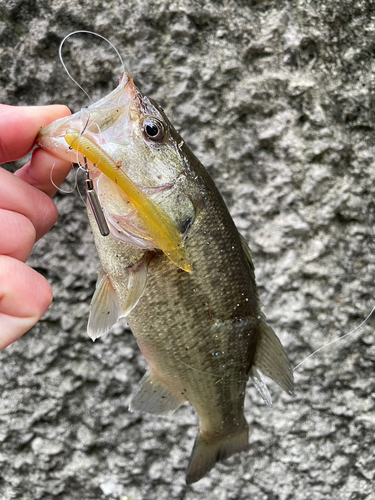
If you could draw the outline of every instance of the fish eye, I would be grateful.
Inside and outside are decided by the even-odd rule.
[[[164,127],[162,123],[160,121],[155,118],[148,117],[144,121],[142,125],[142,130],[145,136],[149,139],[153,141],[160,141],[163,139],[164,135]]]

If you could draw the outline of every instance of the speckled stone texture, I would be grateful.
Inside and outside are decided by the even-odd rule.
[[[77,29],[96,31],[113,41],[141,89],[159,101],[186,141],[214,177],[239,228],[253,249],[259,291],[266,315],[285,346],[293,366],[319,346],[351,330],[363,320],[374,305],[375,244],[374,239],[374,82],[375,4],[373,0],[242,0],[173,1],[113,0],[0,0],[0,101],[14,105],[64,103],[74,111],[89,103],[82,92],[68,79],[58,59],[58,45],[64,36]],[[242,500],[273,500],[374,499],[375,453],[375,353],[373,320],[355,334],[317,354],[295,372],[296,396],[284,395],[274,383],[269,384],[275,408],[267,409],[250,383],[245,414],[250,425],[250,450],[220,464],[200,482],[187,488],[183,479],[196,432],[197,419],[188,405],[167,418],[128,413],[127,403],[147,367],[125,322],[116,326],[113,332],[93,344],[86,334],[87,313],[99,265],[82,202],[76,192],[55,197],[61,218],[54,229],[36,247],[29,263],[49,279],[56,300],[41,322],[20,341],[0,353],[0,499]],[[80,36],[68,40],[62,52],[70,71],[95,100],[116,87],[120,66],[112,50],[97,38]],[[73,189],[74,174],[63,187]]]

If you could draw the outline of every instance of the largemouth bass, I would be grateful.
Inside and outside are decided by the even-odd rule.
[[[271,399],[266,386],[264,375],[272,379],[284,390],[291,393],[293,389],[293,375],[283,347],[261,312],[250,249],[237,230],[225,204],[209,174],[186,145],[159,105],[143,94],[135,85],[131,76],[126,73],[115,90],[96,103],[67,118],[60,119],[41,131],[37,144],[58,156],[87,166],[110,231],[108,236],[101,235],[90,204],[88,214],[102,267],[91,304],[88,331],[90,338],[95,339],[108,332],[120,317],[126,317],[142,353],[150,366],[130,404],[131,410],[161,414],[172,412],[186,402],[191,402],[200,417],[200,425],[186,475],[187,484],[198,481],[219,461],[248,448],[248,427],[244,415],[244,400],[247,380],[251,377],[266,403],[271,406]]]

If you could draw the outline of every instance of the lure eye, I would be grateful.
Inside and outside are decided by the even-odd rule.
[[[146,118],[143,123],[142,128],[142,130],[145,136],[149,139],[153,141],[157,142],[162,140],[164,136],[164,127],[162,123],[158,120],[155,118]]]

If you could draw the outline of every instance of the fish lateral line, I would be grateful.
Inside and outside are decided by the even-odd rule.
[[[192,273],[192,265],[185,249],[182,236],[175,224],[168,214],[155,203],[151,198],[141,191],[127,175],[118,167],[116,162],[99,146],[75,129],[68,129],[64,136],[65,140],[70,147],[85,157],[120,188],[126,195],[137,210],[141,218],[155,243],[174,264],[185,272]]]
[[[311,358],[318,352],[333,344],[342,340],[350,335],[354,333],[367,323],[373,314],[375,310],[375,305],[370,312],[364,320],[358,325],[355,328],[339,337],[328,342],[329,343],[324,344],[314,351],[304,359],[292,369],[294,371],[307,361],[307,360]]]

